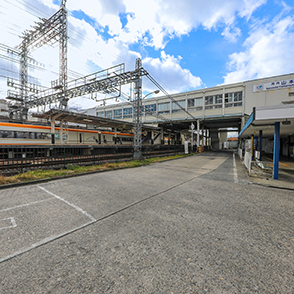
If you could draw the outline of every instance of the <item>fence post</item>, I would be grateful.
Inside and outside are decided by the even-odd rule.
[[[23,173],[23,147],[21,147],[21,173]]]
[[[64,149],[64,170],[66,168],[65,163],[65,146]]]

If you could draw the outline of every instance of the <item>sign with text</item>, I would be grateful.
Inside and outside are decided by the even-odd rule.
[[[294,79],[285,79],[287,80],[275,81],[271,82],[262,84],[253,85],[253,92],[258,92],[272,90],[281,89],[283,88],[294,87]]]

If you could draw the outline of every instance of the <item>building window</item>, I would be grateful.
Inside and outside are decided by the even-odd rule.
[[[235,107],[242,106],[242,93],[240,90],[239,92],[231,93],[229,93],[225,94],[225,107]]]
[[[112,118],[112,111],[111,110],[109,111],[105,111],[105,117],[108,118]]]
[[[214,103],[213,99],[214,101],[213,97],[214,98],[213,96],[209,96],[205,97],[205,105],[210,105],[214,104],[213,101]]]
[[[100,117],[104,117],[104,111],[100,112],[97,112],[97,116]]]
[[[123,110],[123,114],[124,118],[131,118],[132,116],[132,111],[133,113],[132,108],[124,108]]]
[[[159,103],[158,106],[158,113],[169,113],[170,109],[170,103],[168,102],[164,103]]]
[[[226,109],[228,107],[233,107],[233,103],[232,105],[233,99],[233,94],[235,93],[226,93],[225,96],[225,105]]]
[[[148,114],[156,112],[156,104],[151,104],[149,105],[145,105],[145,112],[148,116]]]
[[[234,95],[234,102],[238,102],[239,103],[234,103],[234,107],[242,106],[242,92],[235,92]]]
[[[195,101],[196,111],[202,110],[203,108],[203,98],[196,98]]]
[[[215,95],[215,104],[222,104],[222,95]]]
[[[172,109],[175,110],[181,110],[183,107],[185,110],[185,100],[180,100],[182,101],[172,102]]]
[[[114,118],[117,119],[122,119],[122,109],[118,109],[114,110]]]
[[[195,105],[195,99],[188,99],[188,107],[194,107]]]
[[[205,109],[213,109],[213,106],[209,106],[209,105],[213,105],[214,103],[214,96],[209,96],[205,97]]]

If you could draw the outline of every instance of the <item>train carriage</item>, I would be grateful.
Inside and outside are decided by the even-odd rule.
[[[94,144],[110,145],[115,144],[131,145],[133,140],[133,134],[127,133],[119,133],[115,134],[115,132],[109,131],[76,128],[74,127],[64,128],[60,133],[60,127],[55,127],[55,131],[52,135],[50,126],[4,122],[0,122],[0,145],[35,145],[62,144],[78,145],[83,144],[89,145]],[[61,141],[60,134],[62,132],[62,139]]]

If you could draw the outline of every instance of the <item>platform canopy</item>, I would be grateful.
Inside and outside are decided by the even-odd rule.
[[[257,108],[253,108],[253,111],[242,130],[239,134],[239,138],[248,138],[254,135],[258,135],[259,131],[262,131],[264,137],[273,137],[275,132],[275,123],[280,121],[280,136],[283,137],[290,136],[294,134],[294,105],[290,104],[286,105],[282,105]]]
[[[67,111],[59,109],[50,109],[49,111],[39,114],[37,113],[33,114],[33,117],[58,121],[68,122],[87,125],[93,125],[101,127],[115,128],[127,130],[132,130],[134,127],[134,123],[130,122],[101,117],[83,114],[81,113]],[[156,130],[159,128],[152,126],[143,124],[143,130]]]

